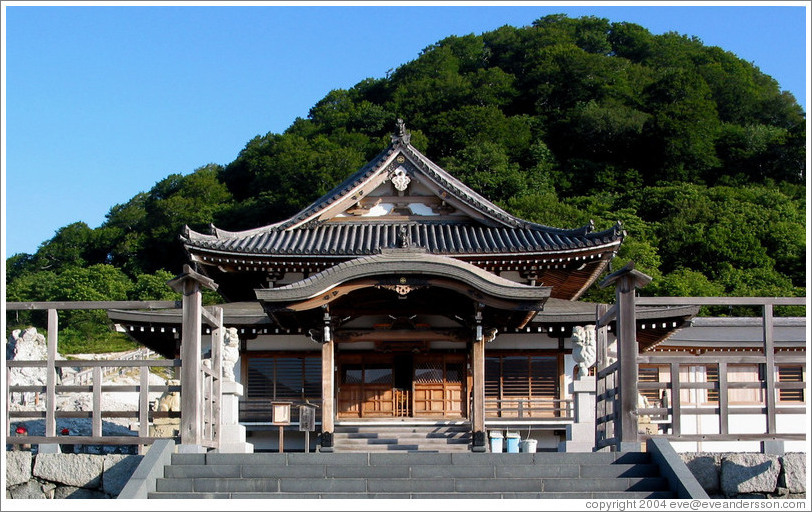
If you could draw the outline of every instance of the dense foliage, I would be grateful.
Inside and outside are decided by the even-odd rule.
[[[628,234],[616,262],[632,261],[655,279],[643,293],[677,295],[797,296],[805,294],[805,114],[793,97],[755,66],[722,49],[703,45],[700,40],[672,33],[653,35],[641,26],[592,17],[572,18],[553,14],[522,28],[505,26],[486,34],[444,38],[384,78],[364,80],[348,90],[333,90],[283,133],[256,136],[229,165],[208,165],[186,175],[174,174],[122,205],[112,207],[103,226],[93,229],[80,222],[63,227],[33,255],[19,254],[7,259],[7,300],[158,299],[172,295],[162,283],[186,261],[177,237],[184,225],[203,231],[210,222],[231,231],[265,225],[294,214],[375,156],[387,143],[397,117],[407,120],[414,146],[464,182],[516,215],[548,225],[573,228],[593,220],[599,229],[621,221]],[[588,298],[606,300],[605,292],[593,291]]]

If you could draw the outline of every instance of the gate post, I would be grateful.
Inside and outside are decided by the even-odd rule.
[[[639,352],[636,335],[635,290],[646,286],[653,278],[634,269],[634,263],[630,262],[622,269],[609,275],[599,286],[604,288],[612,284],[616,286],[616,332],[619,369],[620,420],[616,427],[617,447],[619,451],[640,451],[642,447],[638,434],[637,404],[638,400],[638,371],[637,356]]]
[[[201,373],[202,359],[201,348],[202,314],[202,300],[201,285],[216,291],[218,286],[213,280],[194,271],[189,265],[185,263],[182,274],[167,282],[173,290],[182,294],[181,378],[181,426],[180,431],[181,443],[178,447],[178,452],[204,452],[203,442],[203,418],[201,408],[203,401],[203,394]]]

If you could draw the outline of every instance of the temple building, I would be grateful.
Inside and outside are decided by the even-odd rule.
[[[435,449],[430,434],[416,440],[413,434],[428,429],[449,449],[486,451],[489,430],[512,430],[537,441],[539,450],[591,449],[590,439],[579,439],[573,384],[580,363],[587,369],[591,361],[573,341],[574,330],[596,324],[596,304],[577,301],[607,269],[626,235],[619,224],[599,232],[589,225],[573,229],[550,227],[520,219],[502,210],[428,159],[410,144],[410,135],[400,121],[388,147],[337,187],[288,220],[246,231],[230,232],[212,226],[210,234],[186,229],[181,238],[192,268],[220,285],[226,326],[239,329],[241,358],[235,373],[244,390],[239,416],[256,451],[276,449],[276,431],[270,424],[270,404],[275,401],[317,404],[317,425],[308,450],[336,451],[376,447],[369,439],[377,439],[388,448]],[[156,312],[112,311],[109,316],[144,344],[170,358],[178,355],[180,311],[169,310]],[[658,347],[697,313],[697,307],[638,307],[638,342],[641,352]],[[295,411],[285,447],[304,449]],[[583,436],[595,436],[592,426]]]

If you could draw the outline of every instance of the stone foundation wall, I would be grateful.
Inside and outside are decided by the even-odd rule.
[[[756,453],[680,453],[681,458],[711,498],[734,498],[738,499],[761,498],[806,498],[806,453],[790,453],[782,455],[772,455]]]
[[[61,453],[49,454],[45,453],[35,454],[29,451],[6,451],[6,499],[104,499],[117,497],[141,461],[144,456],[115,454],[102,455]]]

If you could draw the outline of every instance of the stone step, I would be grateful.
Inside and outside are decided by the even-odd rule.
[[[339,433],[399,433],[412,432],[410,433],[453,432],[470,433],[471,429],[470,425],[430,426],[403,426],[381,425],[375,426],[336,426],[334,432]]]
[[[622,492],[626,491],[649,492],[660,491],[668,488],[667,481],[660,477],[575,479],[569,478],[384,478],[378,477],[356,478],[294,478],[241,477],[237,478],[161,478],[156,481],[156,492],[214,492],[218,493],[255,492],[265,493],[288,492],[325,492],[386,493],[447,492],[466,493],[489,492],[497,493],[508,492],[577,492],[581,493],[598,492]]]
[[[448,444],[470,444],[471,440],[463,438],[445,438],[409,437],[366,437],[358,439],[351,437],[352,438],[340,439],[342,445],[353,445],[358,446],[378,444],[419,444],[436,445],[440,446]],[[333,437],[333,440],[337,445],[339,441]]]
[[[357,465],[469,465],[559,465],[581,464],[594,465],[614,464],[619,465],[650,464],[650,454],[643,452],[585,452],[581,453],[567,452],[509,453],[431,453],[424,454],[414,453],[395,454],[337,453],[209,453],[205,454],[177,453],[171,455],[171,466],[232,464],[243,465],[298,465],[302,464]]]
[[[674,495],[669,491],[642,492],[510,492],[498,493],[317,493],[288,493],[284,492],[274,493],[246,493],[214,492],[210,493],[152,492],[148,494],[149,499],[549,499],[611,499],[615,500],[628,499],[673,499]]]
[[[311,465],[225,464],[215,465],[170,465],[165,470],[165,478],[244,478],[264,477],[287,478],[375,478],[439,478],[444,477],[489,478],[622,478],[659,476],[659,469],[654,465],[647,464],[631,465],[600,465],[578,464],[554,465],[458,465],[454,466],[442,465],[384,465],[372,466],[315,464]]]
[[[471,438],[470,432],[425,432],[427,433],[416,432],[334,432],[334,439],[365,439],[388,438],[415,438],[438,439],[448,439]]]
[[[346,498],[351,499],[374,498],[427,499],[452,498],[634,499],[641,498],[673,498],[666,479],[660,476],[658,466],[652,464],[648,453],[537,453],[501,454],[471,453],[465,445],[449,445],[466,451],[459,453],[412,453],[409,448],[427,449],[425,446],[384,444],[366,446],[389,450],[403,449],[407,451],[340,453],[173,454],[171,460],[149,497],[154,499],[249,498]]]
[[[470,425],[466,424],[399,425],[369,425],[337,426],[334,433],[334,451],[339,453],[403,451],[408,452],[458,452],[467,451],[471,440]]]

